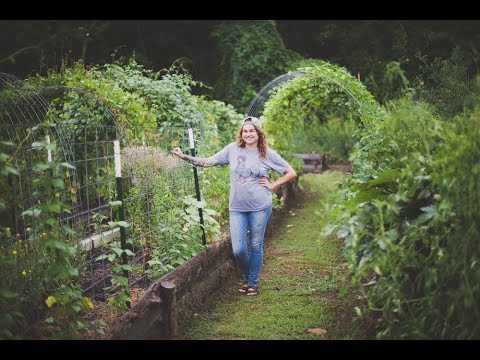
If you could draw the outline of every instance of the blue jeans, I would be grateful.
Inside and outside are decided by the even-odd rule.
[[[230,230],[233,252],[237,262],[245,277],[246,282],[248,286],[257,286],[258,278],[263,259],[263,244],[266,227],[272,212],[271,204],[268,208],[259,211],[245,212],[240,212],[230,211]]]

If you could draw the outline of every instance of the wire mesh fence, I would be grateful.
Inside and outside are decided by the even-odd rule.
[[[19,172],[3,178],[4,200],[8,209],[2,217],[2,227],[10,231],[3,236],[10,242],[20,242],[29,248],[29,256],[17,257],[18,269],[30,269],[35,273],[35,265],[42,261],[35,256],[36,243],[28,232],[35,227],[35,217],[26,217],[24,213],[39,203],[51,201],[48,197],[35,189],[33,184],[42,176],[36,165],[51,161],[66,162],[64,154],[59,145],[50,151],[46,143],[58,144],[69,138],[69,162],[74,168],[65,167],[62,174],[64,185],[55,195],[70,206],[71,212],[58,213],[61,224],[68,224],[75,232],[74,241],[79,251],[76,260],[80,273],[82,292],[91,298],[104,301],[108,298],[118,258],[117,254],[122,247],[119,243],[122,227],[126,234],[129,266],[123,266],[122,270],[127,269],[130,287],[147,287],[152,279],[169,271],[185,261],[201,248],[201,236],[192,167],[171,154],[171,147],[176,146],[187,148],[188,132],[183,128],[127,128],[86,126],[80,131],[76,129],[74,137],[67,135],[70,130],[56,125],[54,133],[51,128],[37,126],[35,131],[20,125],[0,125],[2,138],[15,132],[17,140],[29,137],[29,141],[1,150],[11,157],[12,166]],[[120,141],[121,189],[117,186],[115,168],[114,141]],[[45,147],[36,152],[33,146],[45,142]],[[122,191],[123,202],[118,202],[119,191]],[[124,217],[119,218],[120,208]],[[41,233],[34,238],[42,239]]]
[[[123,268],[128,270],[130,287],[146,287],[155,276],[160,276],[177,266],[188,258],[188,251],[181,252],[181,248],[196,252],[201,244],[199,236],[199,224],[193,219],[185,219],[185,210],[195,197],[195,191],[191,167],[169,153],[172,147],[178,145],[185,147],[186,130],[181,128],[160,129],[156,128],[110,128],[89,127],[84,129],[82,140],[75,143],[76,167],[78,176],[77,187],[70,190],[77,195],[78,218],[76,228],[83,229],[82,247],[86,252],[82,274],[82,287],[85,293],[93,298],[105,300],[108,296],[106,290],[111,286],[112,266],[115,266],[115,249],[124,248],[119,244],[122,227],[126,232],[129,266]],[[121,152],[121,190],[116,184],[113,140],[119,140]],[[122,192],[123,202],[118,207],[111,204],[118,200],[119,192]],[[124,226],[116,227],[112,223],[124,221]],[[123,214],[122,218],[118,217],[121,208]]]

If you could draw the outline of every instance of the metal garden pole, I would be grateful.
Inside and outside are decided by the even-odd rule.
[[[120,149],[120,145],[118,140],[114,140],[114,152],[115,172],[116,182],[117,196],[117,200],[121,202],[118,211],[119,221],[125,221],[124,209],[123,202],[123,192],[122,181],[121,168]],[[121,256],[122,258],[122,264],[124,265],[128,264],[128,260],[127,255],[125,251],[127,249],[126,236],[126,231],[124,226],[120,226],[120,234],[121,248],[123,251]],[[127,280],[128,285],[128,278],[129,274],[127,270],[122,269],[122,274]],[[132,304],[128,300],[126,303],[128,309],[130,309]],[[131,294],[127,293],[128,297]]]
[[[194,175],[194,179],[196,191],[196,195],[197,201],[201,201],[201,198],[198,177],[197,170],[196,166],[193,167]],[[203,210],[200,206],[198,210],[199,211],[200,223],[202,231],[202,245],[206,245],[206,238],[204,226],[203,211]],[[193,132],[192,128],[188,128],[189,140],[191,156],[195,157],[195,148],[194,143]]]

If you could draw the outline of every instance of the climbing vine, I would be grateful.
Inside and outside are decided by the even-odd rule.
[[[316,127],[332,118],[337,118],[354,121],[360,129],[374,129],[384,116],[384,112],[362,83],[349,73],[346,69],[330,63],[321,61],[309,62],[313,66],[301,67],[295,70],[305,73],[273,89],[274,93],[265,104],[263,115],[266,119],[265,128],[269,136],[270,144],[286,156],[293,151],[291,137],[297,130],[311,129]],[[360,135],[360,131],[356,135]]]
[[[245,108],[256,93],[265,83],[287,71],[291,63],[301,59],[300,55],[286,48],[280,35],[277,31],[275,21],[239,21],[225,22],[219,25],[212,34],[218,39],[221,56],[220,63],[220,76],[217,86],[217,97],[241,109]]]

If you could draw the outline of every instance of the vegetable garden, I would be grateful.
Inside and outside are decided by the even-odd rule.
[[[0,79],[1,187],[1,315],[1,338],[23,338],[38,324],[47,322],[57,327],[60,336],[72,336],[92,326],[102,332],[101,324],[88,323],[86,315],[98,300],[125,311],[131,306],[131,289],[147,287],[151,282],[185,262],[219,237],[220,230],[228,221],[228,173],[225,168],[198,169],[201,198],[197,194],[193,167],[170,156],[172,146],[189,147],[188,129],[192,129],[198,154],[212,154],[231,140],[242,117],[231,105],[191,94],[191,86],[202,86],[175,69],[163,74],[149,72],[133,61],[125,65],[113,64],[87,69],[80,64],[43,78],[34,77],[21,81],[3,73]],[[471,105],[452,118],[441,117],[430,104],[404,97],[380,106],[359,80],[340,67],[317,59],[297,64],[286,81],[270,90],[261,114],[270,144],[299,169],[293,154],[307,151],[329,152],[331,161],[353,161],[353,173],[338,185],[342,200],[328,213],[329,224],[322,230],[325,235],[344,239],[344,252],[354,281],[363,283],[367,307],[357,310],[358,316],[374,317],[378,325],[377,338],[454,339],[479,339],[479,226],[476,221],[479,213],[479,108]]]

